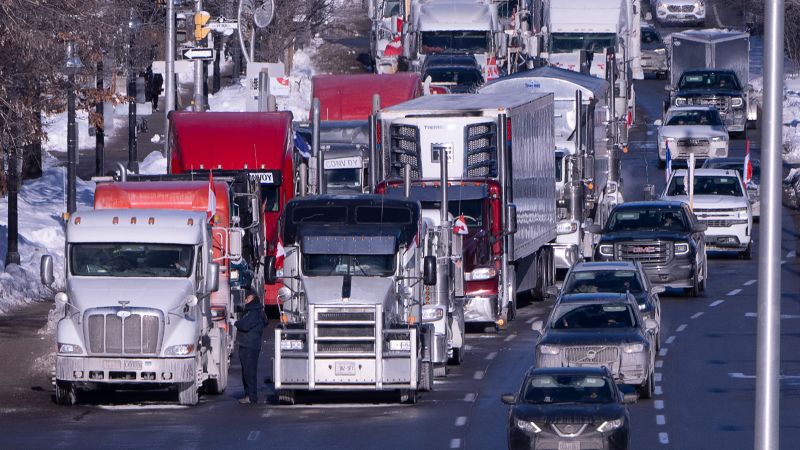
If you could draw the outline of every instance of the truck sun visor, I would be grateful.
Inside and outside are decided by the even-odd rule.
[[[346,254],[350,255],[393,254],[396,250],[396,240],[395,236],[388,235],[368,236],[332,236],[310,235],[302,237],[302,248],[304,253],[311,254]]]

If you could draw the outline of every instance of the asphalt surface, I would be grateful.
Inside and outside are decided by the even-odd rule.
[[[242,394],[238,357],[232,360],[229,389],[221,396],[203,396],[199,405],[192,408],[176,406],[173,393],[126,392],[120,395],[93,394],[77,407],[59,407],[52,402],[50,387],[42,388],[42,378],[10,379],[4,374],[1,388],[17,394],[0,396],[0,422],[5,433],[0,433],[0,448],[75,448],[79,447],[156,448],[448,448],[505,448],[506,410],[499,395],[516,390],[526,369],[531,365],[536,337],[529,323],[547,314],[553,304],[546,302],[522,306],[517,319],[502,333],[470,332],[466,357],[461,366],[451,367],[447,377],[436,381],[434,392],[421,394],[417,405],[399,405],[393,395],[336,393],[300,397],[298,406],[278,406],[272,401],[271,374],[272,333],[266,333],[259,370],[261,402],[254,406],[240,406],[236,401]],[[632,449],[752,449],[754,434],[757,261],[759,252],[756,246],[752,261],[715,254],[710,261],[708,289],[702,297],[688,298],[677,292],[662,294],[662,349],[657,359],[655,398],[631,405]],[[784,208],[782,252],[782,335],[781,436],[782,448],[794,448],[793,442],[800,441],[800,417],[796,413],[800,391],[800,361],[793,351],[800,343],[800,261],[796,257],[800,216]],[[638,124],[631,132],[629,152],[622,156],[625,200],[640,200],[645,184],[655,184],[657,193],[664,186],[664,172],[658,168],[653,120],[660,118],[665,81],[647,80],[637,82]],[[42,338],[32,331],[18,337],[4,329],[8,321],[0,321],[0,358],[22,365],[31,348],[43,351],[45,345],[13,345]],[[708,26],[737,24],[736,11],[724,18],[711,6]],[[43,324],[25,311],[18,313],[33,331]],[[749,133],[755,158],[760,154],[758,129]],[[732,141],[731,156],[743,156],[744,140]],[[45,308],[38,304],[36,312],[43,313]],[[758,224],[753,234],[758,242]]]

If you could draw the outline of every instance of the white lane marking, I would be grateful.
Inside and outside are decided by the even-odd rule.
[[[497,355],[499,353],[495,351],[488,354],[485,358],[487,360],[493,360]]]
[[[654,390],[654,394],[659,396],[664,394],[661,386],[655,386]]]
[[[742,373],[729,373],[729,377],[736,379],[754,379],[757,377],[754,375],[746,375]],[[780,375],[778,379],[785,380],[796,380],[800,379],[800,375]]]
[[[725,302],[724,301],[724,300],[719,299],[709,304],[709,307],[715,307]]]
[[[476,371],[473,376],[473,379],[477,380],[481,380],[484,378],[485,372],[480,370],[478,371]]]
[[[659,442],[664,445],[669,444],[669,440],[668,433],[664,432],[660,432],[659,435]]]
[[[662,373],[658,372],[657,371],[654,375],[655,382],[661,382],[663,377]]]
[[[677,327],[676,331],[678,332],[682,332],[689,326],[686,324],[681,324],[681,325]]]
[[[665,425],[665,416],[663,415],[657,415],[656,417],[656,421],[657,425],[661,425],[661,426]]]
[[[664,401],[662,400],[655,400],[654,403],[654,408],[658,410],[663,410],[664,408]]]
[[[663,357],[667,355],[668,351],[668,349],[666,348],[661,348],[659,352],[659,356]]]
[[[696,319],[703,315],[704,314],[701,310],[701,312],[698,312],[691,316],[691,319]]]
[[[474,348],[471,345],[467,344],[465,344],[464,347],[465,350],[468,351],[472,350]]]
[[[676,338],[676,336],[672,335],[667,338],[665,342],[666,344],[670,344],[674,342]]]
[[[532,324],[536,319],[536,317],[533,317],[529,319],[525,322],[528,324]]]
[[[754,279],[751,279],[744,283],[744,286],[750,286],[756,283],[758,281]]]
[[[453,449],[460,448],[461,446],[461,439],[456,438],[452,438],[450,442],[450,448]]]
[[[663,366],[663,360],[657,360],[655,363],[655,367],[658,368],[662,368]]]
[[[787,252],[786,257],[787,259],[796,258],[797,254],[796,255],[796,251],[792,250],[792,251]]]
[[[724,28],[724,26],[721,21],[717,8],[716,3],[712,4],[712,5],[714,12],[714,16],[717,23],[717,26],[720,28]]]
[[[183,409],[189,408],[189,405],[180,405],[158,404],[153,404],[151,405],[99,405],[95,406],[99,409],[106,410],[130,411],[145,410],[160,410]]]
[[[505,342],[509,342],[514,339],[515,339],[517,335],[516,334],[512,334],[508,336],[504,339]]]
[[[781,313],[780,318],[781,320],[792,319],[800,319],[800,315],[782,314]],[[744,313],[745,317],[755,318],[759,317],[757,312],[746,312],[748,313]]]
[[[455,425],[457,427],[461,427],[465,425],[467,421],[467,417],[465,416],[461,416],[456,418]]]
[[[463,400],[466,402],[474,402],[476,398],[476,394],[474,393],[467,393],[464,398]]]
[[[735,289],[731,291],[726,295],[729,296],[734,296],[740,293],[741,291],[741,289]]]
[[[251,431],[248,436],[247,439],[249,441],[253,441],[257,440],[260,434],[260,431]]]

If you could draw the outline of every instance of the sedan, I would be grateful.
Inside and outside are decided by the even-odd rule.
[[[505,394],[501,398],[504,403],[510,406],[508,418],[508,449],[604,449],[621,450],[629,448],[629,436],[630,422],[629,413],[623,403],[635,400],[635,395],[623,395],[615,384],[612,375],[604,368],[531,368],[526,375],[521,387],[516,394]]]
[[[684,106],[680,107],[672,107],[666,112],[664,121],[656,120],[655,125],[659,126],[658,135],[659,163],[662,168],[666,163],[666,150],[669,146],[672,161],[687,161],[690,154],[694,154],[696,159],[700,161],[714,157],[727,157],[729,141],[728,132],[719,113],[714,107],[706,106]]]

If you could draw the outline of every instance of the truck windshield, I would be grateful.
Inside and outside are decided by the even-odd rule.
[[[562,293],[566,294],[577,293],[619,293],[628,291],[635,294],[643,292],[642,286],[637,277],[636,272],[629,270],[595,270],[593,271],[581,271],[573,272],[566,281]]]
[[[186,278],[191,275],[193,252],[193,245],[160,244],[121,243],[87,243],[85,244],[70,244],[70,265],[72,276],[120,277],[153,277]]]
[[[526,381],[523,398],[525,403],[536,404],[550,404],[571,403],[594,404],[613,403],[615,399],[614,391],[608,380],[596,376],[574,375],[535,375]]]
[[[571,304],[567,303],[559,306],[554,317],[556,317],[552,325],[552,329],[594,329],[617,328],[632,328],[636,326],[635,316],[630,306],[624,303],[614,304]]]
[[[625,209],[613,213],[608,222],[607,230],[612,232],[627,231],[644,231],[665,230],[681,232],[687,230],[687,223],[681,210],[679,209]]]
[[[744,195],[738,178],[731,176],[696,176],[694,180],[694,195],[701,195],[728,196],[741,197]],[[667,191],[667,196],[689,195],[686,191],[686,182],[685,177],[678,176],[674,176]]]
[[[463,214],[468,228],[479,228],[483,226],[483,203],[480,198],[475,200],[450,200],[448,203],[448,211],[454,218]],[[442,202],[422,202],[421,204],[423,209],[439,209]]]
[[[722,122],[717,110],[680,110],[669,113],[666,125],[670,126],[693,125],[722,126]]]
[[[696,73],[684,74],[681,78],[679,84],[679,89],[683,90],[685,89],[690,90],[699,89],[708,90],[725,89],[740,90],[739,84],[737,78],[733,73],[723,72],[707,72],[705,73]]]
[[[359,255],[337,254],[303,254],[302,261],[302,267],[304,275],[313,276],[342,276],[348,274],[352,276],[378,276],[382,277],[391,276],[394,272],[395,258],[393,254],[381,255]]]
[[[426,71],[423,77],[430,76],[433,83],[454,83],[458,85],[472,85],[481,84],[483,81],[480,71],[471,69],[445,68],[431,68]]]
[[[429,54],[451,52],[477,54],[488,52],[490,48],[490,34],[485,31],[435,31],[421,33],[420,53]]]
[[[262,203],[264,207],[264,212],[278,212],[280,209],[280,187],[275,185],[271,185],[261,184],[261,191]]]
[[[550,43],[550,53],[571,53],[575,51],[586,50],[596,53],[600,53],[606,48],[611,47],[615,47],[616,36],[612,33],[552,33]]]
[[[359,175],[360,170],[347,168],[348,169],[331,169],[325,170],[325,174],[327,182],[328,193],[333,194],[345,194],[362,193],[361,188],[361,181]]]

